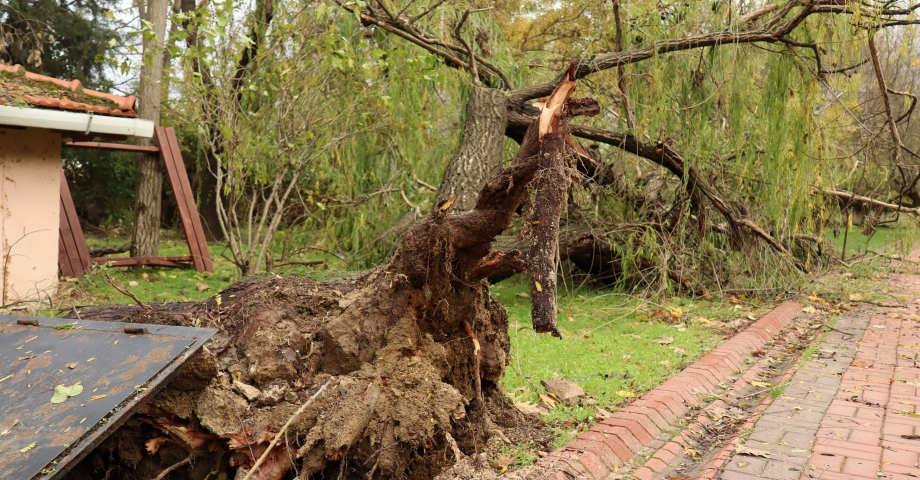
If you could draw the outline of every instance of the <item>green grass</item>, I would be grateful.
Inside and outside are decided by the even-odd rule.
[[[516,400],[540,403],[538,393],[545,393],[540,380],[556,377],[566,378],[579,384],[590,398],[597,400],[597,407],[615,410],[629,401],[660,384],[722,342],[712,325],[723,323],[712,318],[727,318],[748,315],[748,310],[735,308],[728,302],[718,300],[697,302],[687,298],[676,298],[660,305],[635,297],[612,293],[608,290],[585,289],[559,298],[559,326],[564,339],[534,333],[531,324],[529,284],[526,276],[518,276],[492,287],[492,295],[508,309],[511,341],[511,359],[502,383],[506,392]],[[595,405],[567,407],[560,404],[551,409],[544,417],[547,422],[565,426],[592,421],[596,414]],[[561,430],[560,442],[576,432]]]
[[[201,301],[238,280],[236,268],[229,259],[230,254],[225,245],[213,242],[208,246],[214,265],[215,273],[200,273],[191,268],[143,268],[111,267],[105,268],[111,277],[144,302],[162,302]],[[58,307],[93,304],[122,304],[133,303],[132,299],[118,292],[108,283],[103,273],[97,269],[73,283],[76,288],[70,296],[58,300]],[[313,255],[299,255],[295,260],[323,260],[326,264],[318,266],[291,265],[274,269],[276,274],[320,276],[332,269],[342,269],[343,263],[334,256],[321,254]],[[175,238],[177,232],[163,231],[165,238],[161,239],[160,256],[188,255],[188,248],[184,239]],[[126,238],[110,238],[87,237],[87,243],[90,249],[125,244]],[[127,253],[109,257],[125,257]],[[209,287],[200,291],[199,285]]]
[[[915,225],[903,223],[892,227],[886,226],[877,227],[874,233],[868,236],[863,233],[863,226],[853,226],[846,235],[846,253],[847,257],[864,254],[868,251],[878,252],[892,249],[901,243],[907,243],[906,250],[910,249],[913,243],[912,238],[917,235],[917,229]],[[828,228],[825,234],[834,246],[838,255],[843,248],[845,233],[842,229],[835,237],[833,229]]]

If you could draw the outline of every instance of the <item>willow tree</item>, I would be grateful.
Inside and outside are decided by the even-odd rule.
[[[443,58],[445,64],[472,73],[474,86],[467,107],[463,139],[447,168],[438,196],[465,198],[502,164],[499,146],[506,137],[519,141],[538,108],[560,79],[514,84],[505,72],[515,70],[515,62],[489,55],[501,40],[512,50],[542,52],[545,63],[573,60],[584,90],[600,99],[604,113],[591,122],[571,125],[573,141],[598,148],[581,148],[580,169],[590,181],[573,191],[573,207],[585,196],[595,199],[577,216],[590,220],[562,244],[561,255],[575,259],[588,250],[586,269],[622,275],[648,275],[698,293],[715,288],[783,288],[822,253],[820,242],[830,216],[825,197],[839,194],[838,175],[846,166],[839,151],[847,136],[836,130],[853,119],[828,114],[840,102],[841,88],[859,88],[836,82],[879,55],[867,47],[888,28],[900,32],[913,28],[916,6],[902,2],[872,3],[791,0],[765,3],[727,2],[715,4],[646,2],[499,2],[494,9],[478,11],[475,4],[369,2],[360,10],[344,5],[370,28],[383,30]],[[884,110],[848,112],[860,119],[877,115],[903,122],[904,107],[890,107]],[[887,120],[884,128],[871,131],[891,146],[903,143]],[[489,24],[503,24],[507,39],[495,39]],[[886,95],[882,71],[872,88]],[[862,145],[853,145],[843,156],[850,158]],[[611,265],[595,265],[602,258]]]

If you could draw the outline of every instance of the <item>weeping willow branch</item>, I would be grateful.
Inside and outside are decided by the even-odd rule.
[[[920,4],[914,5],[904,8],[893,8],[886,6],[879,9],[853,8],[854,4],[841,5],[837,0],[790,0],[774,14],[762,25],[752,26],[749,30],[707,33],[660,41],[648,47],[599,55],[590,59],[583,59],[576,62],[576,78],[581,78],[595,72],[643,61],[662,54],[714,46],[759,43],[788,43],[792,41],[784,37],[801,25],[808,16],[816,14],[859,14],[862,18],[879,20],[882,27],[889,25],[883,19],[899,16],[907,16],[919,9]],[[511,103],[516,104],[548,95],[559,81],[522,88],[511,93]],[[918,24],[919,20],[905,19],[903,24]],[[789,15],[799,6],[800,10],[794,15]],[[769,14],[765,11],[757,17]]]

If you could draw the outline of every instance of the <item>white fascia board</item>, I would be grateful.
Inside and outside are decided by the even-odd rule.
[[[24,108],[0,105],[0,126],[6,125],[11,126],[41,128],[52,130],[74,131],[87,134],[93,133],[145,138],[152,138],[154,131],[154,125],[151,121],[134,118],[117,117],[37,108]]]

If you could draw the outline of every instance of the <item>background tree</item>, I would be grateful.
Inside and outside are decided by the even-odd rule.
[[[167,14],[170,0],[138,0],[137,5],[141,23],[142,41],[142,63],[138,88],[138,102],[137,113],[139,118],[150,120],[159,126],[163,86]],[[153,257],[158,255],[163,180],[159,157],[148,154],[137,154],[136,196],[131,255],[137,257]],[[138,145],[151,145],[151,139],[138,139]]]

